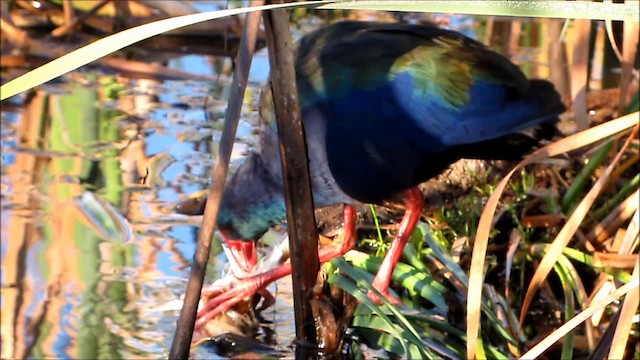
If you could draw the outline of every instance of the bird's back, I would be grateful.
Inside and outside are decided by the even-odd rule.
[[[341,189],[351,197],[363,202],[378,202],[438,174],[452,162],[461,157],[484,157],[482,149],[503,143],[499,140],[525,129],[555,120],[564,109],[559,96],[551,84],[541,80],[529,81],[519,69],[507,59],[481,44],[458,33],[427,25],[388,24],[345,21],[319,30],[303,38],[299,44],[296,65],[300,98],[306,128],[308,140],[317,147],[316,151],[325,152],[331,174]],[[510,157],[514,155],[512,150],[504,148]]]

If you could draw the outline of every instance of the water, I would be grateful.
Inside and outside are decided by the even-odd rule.
[[[111,75],[78,72],[65,76],[66,82],[48,85],[19,112],[2,111],[2,204],[0,212],[2,223],[1,257],[2,261],[2,358],[158,358],[167,356],[179,311],[163,309],[163,305],[176,301],[184,290],[201,218],[190,218],[174,214],[173,207],[190,193],[206,188],[217,143],[209,140],[219,138],[222,119],[217,119],[211,127],[203,106],[209,95],[229,93],[225,85],[188,81],[157,81],[125,79],[117,83]],[[238,136],[247,140],[236,145],[233,159],[240,160],[250,138],[259,84],[265,82],[269,63],[263,52],[256,56],[251,74],[250,98],[245,105]],[[292,341],[294,332],[290,300],[286,290],[281,290],[276,305],[264,313],[277,342],[285,347]],[[188,56],[171,61],[171,67],[212,75],[212,67],[206,57]],[[226,260],[215,240],[207,280],[218,278]],[[222,116],[226,103],[223,95],[213,106],[213,116]],[[114,87],[121,96],[114,100],[104,96]],[[203,347],[192,355],[212,357]],[[137,182],[146,175],[146,185]]]

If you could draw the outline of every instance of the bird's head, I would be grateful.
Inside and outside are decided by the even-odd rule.
[[[260,153],[250,153],[226,184],[225,191],[218,213],[217,226],[239,267],[249,272],[257,263],[257,256],[255,250],[255,242],[274,225],[283,221],[286,216],[286,211],[282,189],[282,181],[279,172],[279,158],[268,157],[264,159],[264,152]],[[191,198],[177,205],[176,209],[178,213],[190,215],[200,215],[204,213],[206,197],[201,196]]]

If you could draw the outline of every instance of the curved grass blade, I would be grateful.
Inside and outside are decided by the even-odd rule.
[[[385,339],[390,331],[389,326],[384,320],[374,315],[364,315],[360,316],[355,316],[351,325],[359,331],[363,329],[373,329],[384,333],[379,333],[376,340],[377,344],[385,343],[384,347],[394,353],[399,353],[398,349],[400,346],[398,339],[392,339],[393,341]],[[443,334],[437,334],[441,336],[436,336],[436,334],[429,333],[433,339],[422,339],[426,343],[438,353],[439,357],[456,358],[460,358],[462,351],[462,346],[458,349],[453,348],[448,343],[441,341],[444,339],[449,339]],[[414,343],[409,344],[409,349],[411,358],[416,358],[418,350]],[[421,329],[423,333],[428,333],[427,329]],[[372,338],[376,336],[371,335]]]
[[[438,1],[408,0],[403,1],[393,0],[363,0],[339,2],[319,7],[323,9],[379,10],[390,11],[431,12],[442,13],[456,13],[476,15],[534,17],[554,18],[615,20],[638,21],[639,14],[637,1],[628,1],[623,4],[614,4],[610,2],[599,2],[577,1],[573,2],[559,1],[524,1],[490,0],[477,1],[473,0],[442,0]]]
[[[408,344],[408,354],[404,351],[398,339],[381,328],[372,325],[370,326],[353,326],[354,332],[357,336],[358,342],[367,344],[370,347],[376,349],[381,348],[391,354],[393,354],[397,357],[404,355],[404,358],[413,359],[420,359],[424,358],[424,355],[420,353],[418,347],[413,344]],[[380,318],[371,317],[375,320]],[[363,322],[367,321],[365,318]]]
[[[562,268],[563,272],[567,274],[567,278],[571,286],[577,300],[578,304],[587,304],[589,296],[588,295],[583,282],[578,272],[569,259],[564,255],[559,258],[557,265]],[[591,322],[587,321],[585,324],[585,331],[587,339],[588,348],[592,351],[595,347],[595,333],[594,335],[595,328]]]
[[[381,308],[376,305],[361,291],[360,282],[356,281],[356,283],[346,277],[334,274],[332,274],[328,277],[327,282],[337,286],[351,295],[358,299],[361,303],[369,308],[384,321],[388,325],[390,333],[399,340],[405,354],[409,354],[409,347],[403,335],[404,331],[398,328],[388,316],[383,312]],[[349,270],[345,270],[347,264],[334,263],[334,266],[340,267],[342,271],[349,272]]]
[[[469,280],[464,270],[455,262],[448,256],[443,252],[443,250],[435,239],[432,237],[427,224],[420,222],[415,227],[421,231],[425,240],[429,246],[429,249],[433,251],[435,257],[444,264],[445,267],[467,288],[469,283],[468,280]]]
[[[58,58],[0,86],[0,101],[44,83],[130,45],[154,36],[187,26],[210,20],[262,10],[304,6],[313,6],[325,3],[327,1],[308,1],[306,2],[266,5],[260,6],[220,10],[174,17],[153,22],[134,27],[100,39]]]
[[[431,235],[427,224],[423,223],[418,223],[417,227],[423,232],[425,241],[436,258],[445,265],[448,271],[450,271],[464,286],[468,288],[469,279],[464,271],[451,257],[447,255]],[[490,324],[494,325],[494,330],[502,337],[504,341],[517,346],[518,343],[514,335],[505,328],[496,316],[495,312],[491,308],[486,301],[482,301],[482,309]]]
[[[414,245],[409,241],[405,246],[403,250],[403,256],[407,263],[412,266],[421,271],[431,274],[429,268],[421,261],[417,250]],[[422,241],[422,236],[420,236],[418,241]],[[414,236],[416,233],[414,230]],[[422,235],[419,232],[418,235]]]

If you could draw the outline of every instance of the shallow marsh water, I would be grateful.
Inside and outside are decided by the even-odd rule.
[[[211,152],[217,145],[214,140],[219,137],[229,80],[215,84],[192,81],[157,81],[122,79],[91,70],[65,75],[65,81],[44,86],[21,112],[2,111],[2,246],[2,358],[166,358],[178,313],[163,306],[178,299],[186,285],[200,220],[174,214],[173,206],[191,193],[206,187],[213,162]],[[271,322],[269,335],[285,348],[292,341],[294,332],[290,298],[286,283],[281,285],[277,304],[262,315]],[[264,53],[257,54],[243,117],[253,119],[259,84],[265,81],[268,70],[267,58]],[[171,62],[171,67],[212,75],[212,66],[205,57],[187,56]],[[215,240],[207,279],[218,278],[225,263],[219,244]],[[244,120],[238,131],[239,138],[250,138],[252,126]],[[234,158],[239,159],[248,146],[242,142],[235,147]],[[198,348],[193,357],[216,357],[204,348]],[[210,104],[210,116],[217,119],[212,126],[205,113],[205,103]]]

